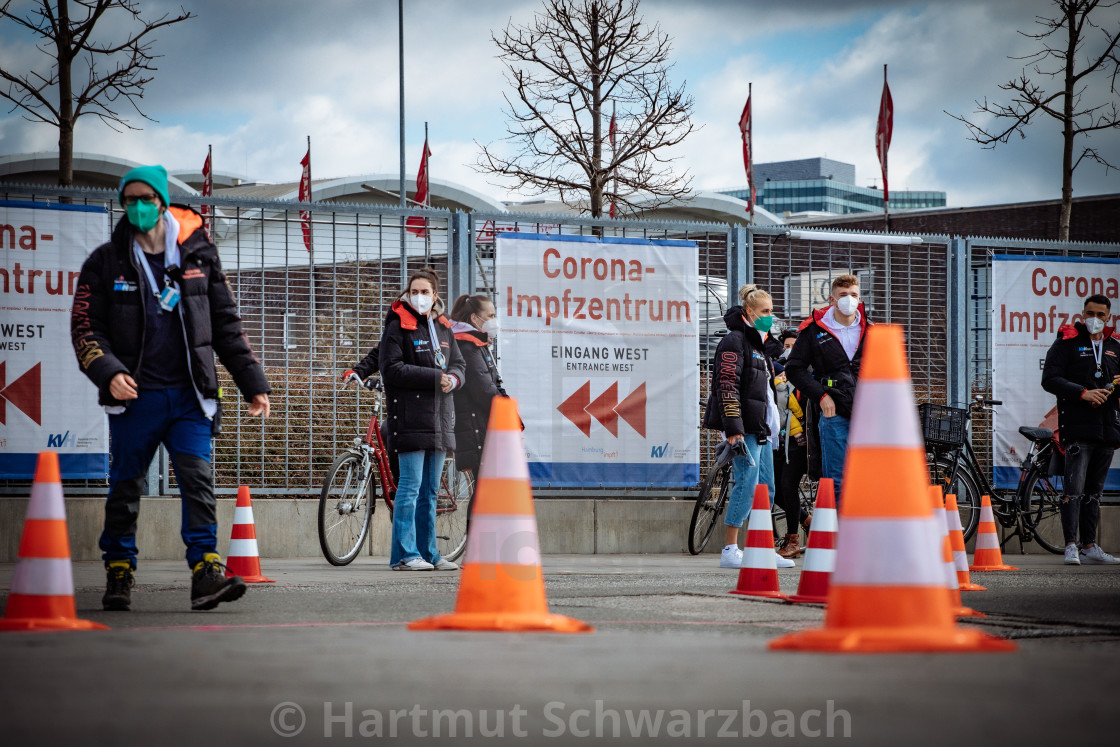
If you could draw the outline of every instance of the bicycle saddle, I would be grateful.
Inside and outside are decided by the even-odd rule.
[[[1049,441],[1053,436],[1053,432],[1051,429],[1038,427],[1020,426],[1018,432],[1033,441]]]

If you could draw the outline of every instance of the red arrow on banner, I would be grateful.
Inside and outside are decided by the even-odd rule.
[[[645,381],[635,389],[614,409],[615,413],[628,423],[643,439],[646,435],[646,390]]]
[[[36,425],[41,425],[41,363],[38,363],[10,384],[6,386],[5,362],[0,362],[0,424],[6,424],[6,402],[9,402],[33,420]]]
[[[590,402],[590,381],[588,381],[556,408],[559,411],[583,432],[585,436],[590,437],[591,421],[591,416],[586,410]]]
[[[616,439],[618,435],[618,416],[614,410],[618,403],[618,382],[613,382],[599,397],[588,405],[587,412],[597,419]]]

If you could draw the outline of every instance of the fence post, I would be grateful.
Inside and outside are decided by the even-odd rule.
[[[464,294],[472,294],[474,290],[472,282],[473,274],[472,260],[473,256],[473,237],[468,213],[456,210],[449,217],[450,233],[449,260],[449,291],[448,298],[453,300]]]
[[[950,238],[948,246],[947,329],[947,367],[948,389],[947,393],[949,404],[956,407],[966,407],[969,399],[969,366],[967,342],[969,290],[968,276],[969,264],[969,246],[963,238]]]
[[[727,264],[727,300],[729,307],[738,304],[738,291],[741,286],[749,282],[753,275],[753,234],[749,232],[746,226],[731,226],[729,233]]]

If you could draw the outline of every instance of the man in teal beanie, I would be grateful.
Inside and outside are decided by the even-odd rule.
[[[159,165],[136,167],[122,178],[117,199],[126,212],[114,229],[110,241],[95,249],[83,265],[75,292],[71,318],[72,340],[81,369],[98,388],[99,400],[109,415],[111,462],[104,528],[99,541],[107,571],[107,588],[102,600],[105,610],[129,610],[138,550],[135,537],[144,477],[159,444],[165,444],[173,464],[183,504],[181,533],[191,574],[191,609],[206,610],[241,597],[247,586],[239,576],[227,577],[217,551],[216,505],[210,460],[212,436],[218,430],[221,416],[215,354],[219,357],[248,403],[248,415],[269,417],[269,386],[263,368],[250,347],[216,249],[203,228],[201,216],[190,208],[170,205],[167,171]]]

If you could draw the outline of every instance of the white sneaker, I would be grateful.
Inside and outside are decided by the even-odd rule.
[[[796,566],[795,562],[791,559],[785,558],[779,554],[775,552],[776,560],[778,568],[791,568]]]
[[[459,570],[460,566],[456,563],[445,558],[441,558],[434,566],[435,570],[442,571],[452,571]]]
[[[1104,552],[1099,545],[1095,544],[1087,550],[1082,550],[1080,554],[1080,562],[1086,564],[1120,564],[1120,560]]]
[[[401,561],[397,564],[392,566],[392,570],[399,571],[431,571],[435,569],[434,565],[418,557],[405,561]]]
[[[1080,565],[1081,562],[1079,558],[1079,550],[1075,544],[1065,546],[1064,563],[1068,565]]]
[[[743,551],[735,545],[727,545],[721,553],[720,568],[740,568],[742,564]]]

